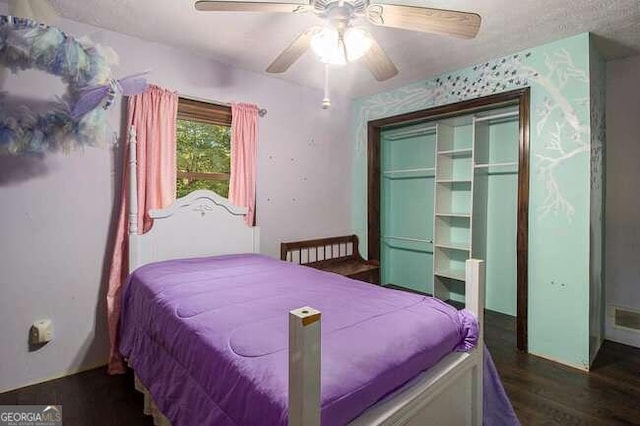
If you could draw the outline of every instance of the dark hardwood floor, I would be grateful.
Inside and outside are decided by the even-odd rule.
[[[488,311],[485,317],[486,341],[507,392],[523,425],[640,425],[640,349],[605,341],[590,374],[534,356],[520,353],[515,348],[515,318]],[[152,425],[152,421],[142,414],[143,398],[133,387],[133,375],[107,376],[104,367],[60,379],[6,393],[0,395],[0,405],[11,404],[63,404],[63,425],[68,426],[99,426],[116,425],[123,426]]]
[[[143,395],[134,389],[133,374],[114,376],[107,375],[105,367],[91,370],[63,378],[0,394],[0,405],[62,405],[63,426],[154,426],[151,418],[143,414]]]
[[[485,340],[506,390],[523,425],[640,425],[640,349],[612,342],[605,341],[589,373],[582,371],[538,357],[521,353],[515,350],[515,318],[486,310],[485,321]]]

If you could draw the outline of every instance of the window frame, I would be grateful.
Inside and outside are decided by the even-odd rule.
[[[217,104],[210,102],[195,100],[183,97],[178,97],[177,120],[183,120],[228,127],[231,127],[232,121],[232,114],[230,106]],[[176,163],[176,173],[177,179],[191,179],[217,181],[230,181],[230,173],[208,172],[183,172],[178,169]]]

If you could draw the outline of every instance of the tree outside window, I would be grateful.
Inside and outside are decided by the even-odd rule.
[[[177,197],[182,197],[197,189],[207,189],[227,198],[229,188],[231,128],[231,112],[229,107],[212,104],[180,98],[178,109],[177,132]]]

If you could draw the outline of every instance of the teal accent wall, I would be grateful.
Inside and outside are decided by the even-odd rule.
[[[352,192],[352,225],[361,242],[360,253],[367,254],[366,125],[368,121],[529,86],[531,90],[531,162],[529,240],[529,352],[587,369],[590,362],[589,340],[590,332],[590,279],[591,171],[590,62],[590,35],[585,33],[402,87],[398,89],[354,100]]]

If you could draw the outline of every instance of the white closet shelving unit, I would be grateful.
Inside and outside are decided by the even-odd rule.
[[[436,188],[434,192],[434,204],[435,208],[434,223],[434,296],[444,300],[449,299],[452,281],[464,282],[464,261],[470,257],[471,247],[470,231],[472,220],[473,178],[473,141],[468,136],[471,117],[466,116],[437,122],[436,151]]]
[[[385,147],[382,176],[385,202],[382,207],[383,225],[381,230],[383,282],[428,292],[441,299],[463,300],[466,260],[472,257],[484,259],[490,254],[495,259],[502,254],[496,254],[495,245],[506,239],[496,224],[497,219],[487,217],[502,195],[488,176],[518,173],[518,135],[513,126],[518,119],[517,105],[411,125],[401,128],[384,130],[383,141]],[[488,265],[487,271],[505,269],[501,259],[495,266]],[[487,238],[489,223],[493,226],[491,233],[500,233],[499,237]],[[500,123],[511,122],[508,130],[500,130]],[[502,281],[510,281],[510,274],[504,274]],[[494,201],[487,203],[491,191]],[[491,246],[488,254],[487,243]]]
[[[513,120],[519,118],[516,107],[458,117],[439,121],[436,125],[436,188],[434,192],[434,254],[433,258],[434,284],[434,296],[444,300],[452,299],[452,293],[459,293],[464,288],[465,272],[464,266],[467,259],[475,256],[483,259],[487,228],[487,176],[489,171],[497,169],[509,171],[517,170],[518,163],[509,161],[497,163],[490,163],[489,146],[489,125],[497,120]]]

